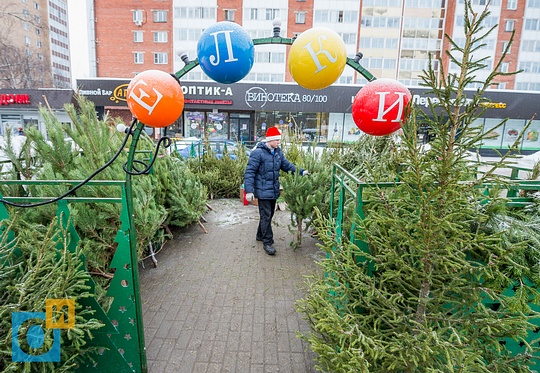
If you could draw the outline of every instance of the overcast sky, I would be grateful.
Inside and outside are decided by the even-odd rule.
[[[90,35],[89,34],[89,17],[87,7],[88,0],[68,0],[68,12],[69,34],[70,54],[73,85],[75,89],[76,79],[87,78],[95,76],[95,73],[91,71],[89,44]]]

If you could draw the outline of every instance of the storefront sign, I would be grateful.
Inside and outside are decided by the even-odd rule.
[[[29,105],[30,103],[30,96],[27,94],[0,94],[0,106],[3,105],[22,104]]]
[[[232,107],[236,110],[245,110],[252,111],[263,110],[344,113],[351,113],[352,103],[361,86],[357,85],[335,85],[319,90],[309,90],[293,83],[246,83],[242,82],[226,85],[214,82],[203,82],[181,81],[182,92],[184,93],[186,108],[191,110],[211,105]],[[510,117],[515,118],[530,119],[537,112],[539,95],[531,93],[492,90],[485,93],[486,101],[480,104],[487,110],[486,115],[498,118]],[[125,91],[122,87],[126,87],[130,80],[101,79],[77,80],[77,84],[80,88],[79,93],[86,96],[98,106],[125,106]],[[429,103],[435,103],[438,98],[426,93],[426,89],[421,87],[410,87],[413,102],[429,112]],[[465,91],[469,101],[475,91]]]
[[[234,101],[230,100],[224,100],[204,99],[185,99],[185,103],[188,104],[212,105],[232,105]]]
[[[119,85],[113,90],[112,95],[110,98],[110,100],[115,102],[116,103],[127,100],[127,91],[128,85],[127,83],[125,84],[121,84]]]
[[[267,88],[263,88],[258,86],[249,88],[245,93],[245,102],[248,107],[258,109],[262,109],[268,103],[324,103],[328,102],[328,96],[325,94],[315,94],[309,93],[303,94],[296,92],[276,92]]]

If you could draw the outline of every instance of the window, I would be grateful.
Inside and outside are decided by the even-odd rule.
[[[509,42],[506,41],[502,43],[502,51],[500,52],[504,53],[509,46]],[[509,53],[511,51],[511,47],[510,47],[507,52]]]
[[[36,46],[39,48],[43,47],[42,46],[42,44],[40,40],[37,40],[36,42]]]
[[[505,82],[501,82],[497,84],[497,89],[506,89],[506,87],[507,83]]]
[[[370,58],[368,61],[370,69],[371,68],[378,68],[378,69],[382,68],[382,58]]]
[[[500,69],[501,72],[504,73],[508,73],[509,69],[509,63],[502,63]]]
[[[25,43],[27,46],[30,45],[31,41],[30,37],[26,36],[25,37]]]
[[[35,15],[34,18],[35,23],[39,24],[40,22],[41,24],[41,17],[37,15]]]
[[[279,9],[266,9],[266,20],[273,20],[277,18],[281,18],[279,16]]]
[[[508,0],[507,5],[507,9],[510,10],[516,10],[517,8],[517,6],[518,0]]]
[[[143,42],[143,32],[141,31],[134,31],[133,33],[134,37],[133,41],[136,43],[140,43]]]
[[[285,54],[283,53],[273,52],[271,55],[271,62],[274,63],[284,63],[285,61]]]
[[[356,23],[357,21],[358,16],[358,12],[354,11],[346,11],[344,12],[343,13],[343,22],[346,23]]]
[[[540,40],[536,41],[537,40],[522,40],[521,43],[521,47],[522,51],[529,52],[540,52]]]
[[[298,24],[305,24],[306,13],[304,12],[296,12],[295,17],[295,23]]]
[[[270,62],[270,53],[268,52],[257,52],[255,56],[255,61],[261,63],[266,63]]]
[[[256,8],[250,8],[250,9],[245,11],[245,16],[246,14],[247,19],[252,20],[257,20],[258,18],[258,9]]]
[[[540,19],[525,19],[525,30],[531,30],[536,31],[540,30]]]
[[[39,4],[38,3],[34,3],[34,8],[37,10],[39,10]]]
[[[43,60],[43,54],[39,53],[38,52],[37,56],[39,60]]]
[[[398,47],[398,39],[396,38],[388,38],[390,39],[385,39],[385,49],[397,49]]]
[[[224,12],[224,18],[226,21],[230,21],[233,22],[234,20],[234,18],[235,10],[229,9],[225,9]]]
[[[356,44],[356,33],[344,33],[340,35],[342,38],[344,43],[347,44]]]
[[[41,34],[41,29],[40,28],[36,28],[35,31],[36,34],[39,35]]]
[[[133,22],[137,24],[138,25],[142,25],[143,21],[143,11],[141,10],[134,10],[133,12],[132,10],[133,18]]]
[[[503,29],[507,32],[512,32],[514,29],[514,25],[515,21],[513,20],[506,20],[505,23],[505,29]]]
[[[203,31],[203,29],[176,29],[174,30],[175,34],[175,40],[185,40],[198,41]]]
[[[144,53],[142,52],[134,52],[134,64],[143,64],[144,62]]]
[[[166,23],[167,21],[167,11],[165,10],[155,10],[157,11],[153,11],[153,22],[156,23]]]
[[[216,7],[174,7],[174,18],[189,19],[215,19],[215,15]]]
[[[384,59],[383,62],[383,68],[386,69],[395,69],[397,64],[397,60],[395,59]]]
[[[167,43],[168,39],[168,33],[164,31],[159,31],[161,32],[154,32],[153,35],[153,39],[155,43]]]
[[[24,18],[27,19],[28,19],[29,15],[29,13],[27,9],[23,9],[22,13]]]
[[[158,53],[154,53],[154,64],[167,64],[168,62],[168,55],[169,54],[160,52]]]

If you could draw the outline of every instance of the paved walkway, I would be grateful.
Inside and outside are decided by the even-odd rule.
[[[312,238],[305,234],[302,247],[295,251],[288,246],[294,236],[289,231],[290,211],[277,211],[274,219],[275,257],[268,256],[262,249],[262,243],[254,241],[258,220],[257,206],[243,206],[240,200],[216,200],[209,203],[213,210],[205,214],[207,234],[196,225],[177,231],[173,240],[157,255],[158,267],[154,268],[149,260],[145,261],[146,268],[140,268],[141,289],[148,367],[149,373],[166,372],[229,372],[248,373],[289,372],[294,373],[315,372],[313,353],[308,351],[308,344],[296,336],[297,331],[305,332],[309,329],[301,314],[295,312],[295,301],[303,297],[304,276],[314,274],[319,268],[314,262],[323,255]]]

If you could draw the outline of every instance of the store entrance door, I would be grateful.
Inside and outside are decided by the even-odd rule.
[[[253,122],[253,117],[252,113],[244,113],[233,112],[229,113],[230,127],[231,128],[230,139],[237,142],[242,143],[249,142],[252,138],[250,135],[250,129]]]

